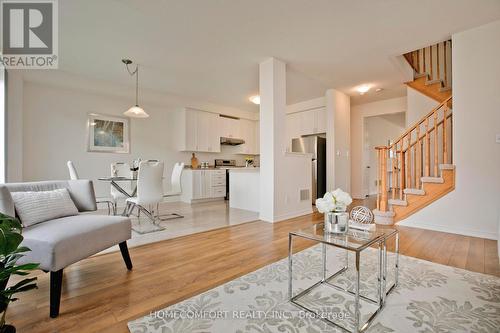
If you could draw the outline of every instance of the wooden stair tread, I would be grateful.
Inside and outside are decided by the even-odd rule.
[[[394,199],[389,199],[388,201],[389,205],[406,206],[408,205],[408,202],[406,200]]]
[[[425,83],[426,86],[430,86],[435,84],[439,84],[441,88],[443,85],[443,84],[442,80],[426,80]]]
[[[424,195],[426,194],[425,190],[421,189],[409,188],[407,188],[403,190],[404,195],[405,194],[416,195]]]
[[[444,179],[441,177],[421,177],[421,182],[424,183],[437,183],[441,184],[444,183]]]
[[[439,166],[440,170],[453,170],[455,169],[455,165],[453,164],[440,164]]]

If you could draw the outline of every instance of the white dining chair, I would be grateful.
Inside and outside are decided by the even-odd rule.
[[[159,203],[163,200],[163,178],[164,162],[158,162],[142,161],[139,166],[137,185],[137,195],[138,196],[126,199],[126,213],[128,217],[133,212],[134,208],[138,208],[138,216],[140,219],[140,212],[142,212],[154,222],[158,219],[158,211],[154,211],[153,207],[158,207]]]
[[[98,197],[97,196],[96,201],[97,204],[102,203],[107,204],[108,210],[108,215],[111,215],[111,212],[113,212],[113,215],[116,215],[116,205],[112,198],[102,197]],[[72,180],[76,180],[80,179],[78,173],[74,164],[72,161],[67,161],[67,165],[71,181]]]
[[[165,198],[180,196],[182,193],[181,179],[182,173],[184,169],[185,163],[175,163],[171,176],[171,190],[163,195]],[[166,220],[180,218],[185,217],[176,213],[169,213],[167,214],[160,215],[160,220]]]
[[[133,173],[130,169],[130,164],[121,162],[111,163],[111,176],[114,177],[133,178]],[[118,205],[118,200],[125,200],[131,196],[129,196],[124,194],[117,189],[112,185],[110,185],[110,194],[114,203],[116,208]],[[122,181],[124,182],[120,182],[120,186],[123,190],[133,196],[132,189],[132,182],[128,182]]]

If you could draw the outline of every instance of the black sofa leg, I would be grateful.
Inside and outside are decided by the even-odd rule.
[[[128,270],[132,270],[133,267],[131,259],[129,253],[126,241],[119,243],[120,250],[124,261]]]
[[[61,293],[62,287],[63,269],[55,272],[50,271],[50,317],[55,318],[59,315],[60,303]]]

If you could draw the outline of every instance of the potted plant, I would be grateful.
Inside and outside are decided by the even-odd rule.
[[[14,333],[16,330],[14,326],[5,324],[6,311],[10,302],[18,300],[14,296],[15,294],[37,288],[36,283],[36,277],[24,279],[11,286],[7,287],[7,285],[11,275],[19,275],[23,276],[28,275],[30,271],[38,268],[39,264],[31,263],[16,266],[16,262],[30,249],[20,245],[23,239],[22,232],[22,225],[17,219],[0,213],[0,315],[0,333]]]
[[[324,197],[316,199],[316,206],[319,212],[324,214],[324,228],[325,232],[330,233],[341,234],[347,232],[349,216],[346,211],[348,206],[352,203],[352,199],[350,195],[339,188],[334,191],[325,193]]]

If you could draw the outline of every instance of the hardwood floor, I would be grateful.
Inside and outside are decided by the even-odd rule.
[[[321,221],[322,214],[314,214],[273,224],[258,221],[178,238],[133,248],[130,251],[134,266],[134,270],[128,273],[119,252],[92,257],[66,269],[64,274],[60,316],[55,319],[49,319],[49,274],[37,273],[39,289],[22,294],[19,301],[12,304],[7,315],[7,321],[16,325],[19,332],[128,332],[127,325],[128,321],[147,314],[152,310],[160,309],[207,290],[283,258],[287,256],[288,232]],[[401,254],[479,272],[500,276],[500,270],[495,241],[407,227],[397,227],[400,232]],[[295,245],[297,250],[306,248],[313,243],[298,240]]]

